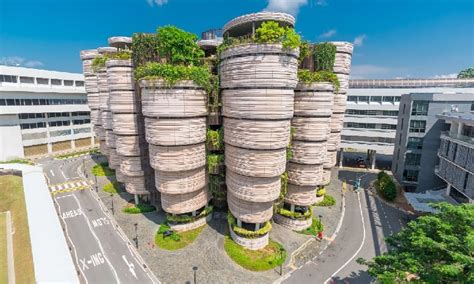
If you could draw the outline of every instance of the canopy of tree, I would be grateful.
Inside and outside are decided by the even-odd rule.
[[[404,283],[412,281],[419,283],[474,283],[474,204],[465,204],[456,206],[446,203],[439,203],[432,206],[438,209],[438,213],[420,217],[409,223],[404,230],[386,239],[390,247],[388,252],[369,261],[359,258],[357,262],[367,265],[369,274],[376,278],[383,283]]]
[[[458,74],[457,78],[474,78],[474,67],[469,67],[471,68],[467,68],[467,69],[462,71]]]

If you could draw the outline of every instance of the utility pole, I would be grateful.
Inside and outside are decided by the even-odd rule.
[[[192,271],[193,269],[194,283],[195,284],[197,284],[196,275],[196,271],[197,273],[198,267],[197,266],[193,266]]]
[[[136,247],[138,250],[138,236],[137,231],[138,223],[134,223],[135,231],[135,241]]]
[[[114,214],[114,205],[113,198],[113,194],[110,194],[111,200],[111,209],[113,216]]]
[[[97,177],[94,173],[95,183],[95,187],[97,194],[98,192],[98,186]]]

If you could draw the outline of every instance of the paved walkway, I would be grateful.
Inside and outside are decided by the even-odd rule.
[[[14,284],[15,282],[14,256],[13,249],[13,238],[12,223],[11,214],[10,210],[5,212],[1,212],[0,214],[5,214],[6,226],[6,232],[7,246],[6,251],[7,249],[7,257],[8,277],[8,283],[10,284]]]
[[[0,168],[11,169],[16,169],[22,171],[23,175],[23,184],[30,236],[35,274],[35,278],[38,283],[54,282],[71,283],[79,283],[75,267],[73,263],[53,202],[48,186],[41,167],[21,164],[2,164]]]

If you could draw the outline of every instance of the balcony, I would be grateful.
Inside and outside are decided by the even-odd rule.
[[[468,146],[471,148],[474,146],[474,137],[471,137],[453,133],[450,133],[449,131],[445,131],[441,133],[441,138],[451,138],[451,140],[456,140],[460,142],[463,142],[469,145],[465,145]]]

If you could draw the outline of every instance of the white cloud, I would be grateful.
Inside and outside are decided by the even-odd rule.
[[[316,5],[320,6],[324,6],[328,5],[327,1],[325,0],[317,0],[316,3]]]
[[[168,3],[168,0],[147,0],[148,5],[152,7],[155,5],[158,6],[162,6]]]
[[[368,37],[364,34],[357,36],[354,40],[353,44],[356,46],[362,46],[364,42],[364,40]]]
[[[264,11],[281,12],[289,13],[290,14],[296,17],[301,7],[307,5],[309,1],[305,0],[268,0],[268,4]]]
[[[456,73],[450,73],[452,74],[448,74],[436,75],[432,77],[435,79],[450,79],[457,78],[458,74]]]
[[[4,57],[0,58],[0,65],[15,66],[22,66],[32,68],[39,67],[44,65],[41,61],[35,60],[28,60],[22,57],[16,56],[12,56],[8,57]]]
[[[336,35],[337,31],[334,29],[332,29],[324,33],[319,36],[321,38],[329,38],[335,35]]]
[[[379,75],[385,75],[391,71],[393,71],[391,69],[386,67],[374,65],[367,64],[365,65],[353,65],[351,68],[351,79],[361,79],[375,77],[379,77]]]

